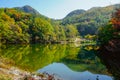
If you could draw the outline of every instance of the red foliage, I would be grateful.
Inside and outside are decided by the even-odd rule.
[[[120,31],[120,9],[116,9],[118,10],[113,14],[111,21],[113,25],[113,27],[119,31]]]
[[[112,18],[111,21],[113,25],[114,28],[118,30],[120,30],[120,20],[116,19],[117,18]]]

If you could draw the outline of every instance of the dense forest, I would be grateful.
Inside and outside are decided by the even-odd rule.
[[[117,10],[113,13],[111,18],[108,23],[104,26],[99,28],[98,31],[98,39],[100,43],[101,41],[101,45],[106,45],[107,43],[111,43],[112,44],[110,41],[115,39],[116,40],[120,39],[120,7],[119,9],[115,9]],[[116,43],[115,45],[117,45]]]
[[[97,29],[106,23],[107,23],[110,18],[111,14],[114,10],[115,8],[119,7],[119,4],[118,4],[106,7],[104,7],[92,8],[87,11],[83,10],[76,10],[70,13],[64,18],[60,20],[57,20],[51,19],[42,15],[34,9],[28,5],[23,7],[7,8],[0,8],[0,41],[3,43],[28,43],[43,42],[41,43],[48,42],[53,42],[70,41],[74,41],[76,37],[83,36],[90,34],[91,35],[95,35],[97,31]]]
[[[70,24],[74,24],[79,32],[81,36],[87,35],[88,34],[92,34],[90,35],[96,34],[99,27],[103,26],[108,23],[108,22],[110,19],[113,12],[115,12],[115,9],[120,7],[120,4],[115,4],[117,5],[112,5],[105,7],[94,7],[86,11],[84,10],[77,10],[73,11],[70,13],[63,19],[61,24],[65,25]]]
[[[109,72],[112,73],[113,76],[115,77],[114,80],[120,80],[120,67],[119,69],[120,65],[120,8],[118,9],[116,9],[115,13],[113,13],[111,18],[108,23],[104,26],[100,28],[99,29],[98,39],[100,43],[100,48],[97,55],[101,58],[101,60],[106,67],[107,67]]]
[[[77,36],[78,36],[78,32],[76,28],[71,25],[65,25],[67,26],[58,25],[60,24],[56,21],[55,23],[53,20],[43,16],[42,15],[37,13],[38,12],[31,7],[29,6],[25,6],[21,8],[15,7],[17,8],[0,8],[0,39],[3,43],[22,43],[39,42],[56,42],[68,40],[70,39],[71,40]]]

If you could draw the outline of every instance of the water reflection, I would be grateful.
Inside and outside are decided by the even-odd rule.
[[[104,65],[106,65],[107,68],[110,73],[112,73],[112,74],[115,78],[115,80],[120,80],[120,51],[113,52],[115,51],[111,52],[113,51],[108,51],[105,47],[101,47],[100,51],[98,55]]]
[[[57,73],[58,72],[60,71],[58,70],[63,68],[63,69],[61,73],[64,73],[64,76],[61,76],[67,79],[67,76],[69,77],[73,75],[75,76],[74,79],[70,79],[73,80],[96,80],[98,79],[97,75],[100,74],[104,74],[98,76],[102,79],[99,80],[112,80],[112,78],[104,75],[109,75],[109,74],[106,69],[100,62],[99,58],[95,56],[94,51],[92,49],[88,50],[87,49],[88,46],[84,46],[78,47],[77,45],[77,47],[73,44],[66,44],[68,45],[62,44],[52,44],[54,45],[48,44],[44,45],[40,44],[35,44],[33,45],[12,45],[2,46],[2,49],[0,53],[0,56],[4,56],[2,57],[7,58],[13,62],[9,64],[13,65],[11,66],[16,66],[24,70],[31,71],[31,72],[36,71],[40,69],[41,71],[41,69],[45,71],[44,68],[49,66],[50,64],[55,63],[53,66],[57,66],[57,62],[58,63],[62,63],[57,67],[56,68],[58,69],[55,69]],[[66,74],[70,73],[70,75],[68,75]],[[80,78],[83,76],[85,78]],[[53,69],[55,68],[53,67],[52,67]],[[85,76],[89,75],[88,76],[88,77]],[[50,71],[49,69],[48,71]],[[69,78],[68,80],[70,80]],[[61,65],[63,66],[60,66]],[[67,72],[64,72],[65,71]],[[105,78],[106,77],[108,78]]]
[[[28,71],[34,71],[38,70],[38,69],[43,67],[53,62],[54,61],[58,62],[61,58],[65,56],[65,53],[66,45],[18,45],[20,46],[16,45],[8,45],[10,46],[6,46],[6,48],[2,49],[2,50],[0,55],[9,59],[15,62],[11,63],[11,65],[13,65]],[[61,54],[62,53],[64,54]]]
[[[58,75],[60,78],[65,78],[63,79],[61,80],[112,80],[112,78],[108,76],[104,75],[96,74],[94,74],[88,71],[77,72],[70,69],[64,64],[62,63],[55,63],[51,64],[37,71],[40,72],[46,72],[50,74]]]

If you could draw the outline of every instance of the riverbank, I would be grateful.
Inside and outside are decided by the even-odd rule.
[[[7,59],[0,58],[0,80],[54,80],[52,79],[57,80],[59,80],[57,79],[62,80],[60,79],[56,76],[53,74],[49,74],[45,72],[43,73],[38,73],[34,72],[30,73],[31,72],[24,71],[15,67],[8,65],[10,64],[5,64],[8,63],[4,61]]]

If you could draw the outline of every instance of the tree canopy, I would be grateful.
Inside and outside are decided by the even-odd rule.
[[[58,23],[60,22],[54,21],[51,19],[45,17],[39,14],[38,16],[38,14],[26,13],[25,11],[15,8],[0,8],[0,41],[3,43],[26,43],[43,42],[55,42],[66,41],[68,37],[70,41],[71,39],[69,38],[76,38],[78,33],[77,29],[73,26],[63,26]],[[67,31],[69,32],[66,32]]]
[[[103,44],[108,43],[110,40],[115,39],[120,39],[120,9],[117,9],[115,13],[113,13],[112,17],[107,25],[103,27],[99,28],[99,32],[98,37],[99,41]]]

